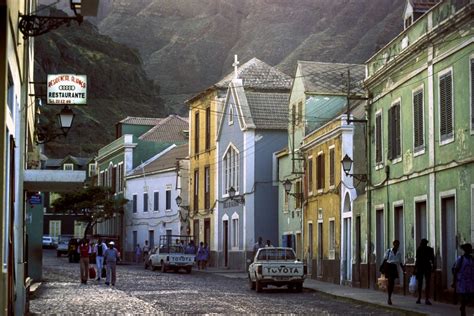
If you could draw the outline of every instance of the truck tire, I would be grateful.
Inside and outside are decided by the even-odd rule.
[[[256,292],[258,293],[262,292],[263,288],[263,286],[261,282],[257,279],[256,282]]]
[[[250,290],[255,290],[256,286],[255,282],[251,280],[250,276],[250,274],[248,278],[249,282],[249,286]]]
[[[61,252],[57,251],[57,257],[61,257]]]
[[[192,267],[188,267],[185,269],[187,274],[190,274],[192,270]]]
[[[286,286],[288,286],[288,290],[291,291],[293,291],[294,287],[294,284],[290,283]]]
[[[161,262],[161,271],[162,273],[166,273],[166,267],[164,262]]]

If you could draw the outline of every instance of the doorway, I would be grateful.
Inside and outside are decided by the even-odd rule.
[[[426,201],[421,201],[423,202],[417,202],[415,205],[415,225],[416,229],[415,238],[415,248],[419,246],[421,241],[421,239],[426,238],[427,240],[427,226],[426,205]]]
[[[209,250],[211,246],[210,237],[211,233],[210,232],[211,228],[211,224],[210,219],[206,218],[204,221],[204,241],[207,245]]]
[[[452,277],[451,268],[454,264],[458,245],[456,239],[455,216],[455,199],[452,195],[451,197],[443,198],[441,200],[441,237],[442,239],[441,244],[442,248],[441,252],[442,258],[442,282],[443,288],[448,288],[452,282]]]
[[[193,219],[193,236],[195,244],[195,245],[199,245],[200,240],[199,237],[199,219],[195,219],[194,221]]]
[[[385,253],[385,245],[384,222],[384,218],[383,209],[377,209],[376,212],[376,264],[378,268],[381,264],[383,260]],[[380,275],[377,268],[377,275]]]
[[[353,279],[355,279],[358,283],[361,280],[360,275],[361,254],[361,216],[357,216],[356,218],[355,227],[355,271],[353,272],[355,276]]]
[[[224,266],[227,267],[228,267],[228,227],[228,220],[224,220],[223,223],[223,243],[224,261]]]
[[[318,245],[317,264],[317,274],[318,276],[322,276],[323,274],[323,266],[322,268],[323,262],[323,224],[324,223],[320,222],[318,224]]]
[[[148,235],[149,246],[150,248],[148,249],[153,249],[154,247],[154,230],[149,230],[149,237]]]
[[[344,218],[343,223],[344,240],[343,257],[343,280],[351,280],[352,276],[351,266],[352,262],[351,256],[352,252],[351,227],[351,219],[349,216],[348,218]]]

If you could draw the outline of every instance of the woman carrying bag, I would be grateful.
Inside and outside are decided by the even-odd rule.
[[[402,262],[402,258],[401,254],[399,250],[400,242],[397,240],[393,240],[393,248],[389,249],[386,253],[384,259],[381,269],[385,275],[388,280],[388,285],[387,289],[388,295],[388,299],[387,304],[392,305],[391,297],[394,289],[395,281],[399,277],[398,272],[398,266],[399,264],[403,272],[406,272]]]

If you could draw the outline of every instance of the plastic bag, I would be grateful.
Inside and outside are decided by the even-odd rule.
[[[381,274],[380,278],[378,278],[377,283],[378,288],[382,290],[388,289],[387,288],[388,280],[385,276],[384,274]]]
[[[413,275],[410,277],[409,286],[409,292],[413,294],[414,293],[416,292],[417,288],[417,280],[415,275]]]

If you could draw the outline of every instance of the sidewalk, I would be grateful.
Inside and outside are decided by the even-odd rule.
[[[405,296],[401,295],[393,294],[392,299],[393,305],[388,305],[386,292],[369,289],[356,288],[318,281],[311,279],[306,279],[304,283],[305,288],[324,293],[338,298],[347,299],[362,303],[379,306],[384,308],[388,308],[412,314],[433,315],[460,315],[459,309],[460,305],[456,305],[437,302],[432,300],[433,305],[429,306],[424,304],[424,299],[421,300],[422,304],[416,304],[416,298],[410,295]],[[206,270],[192,270],[197,272],[210,273],[230,278],[247,279],[247,273],[240,270],[233,270],[213,268],[209,268]],[[468,308],[466,312],[469,315],[474,315],[474,308]]]

